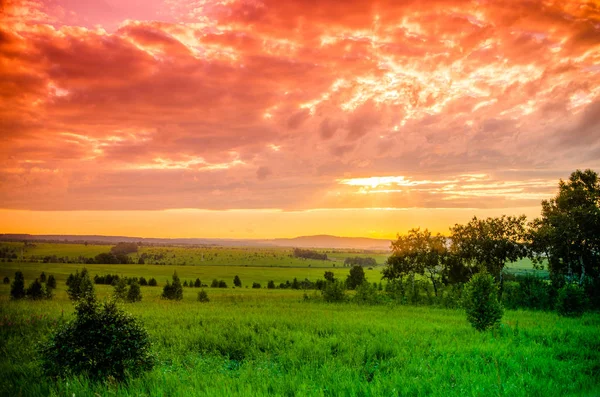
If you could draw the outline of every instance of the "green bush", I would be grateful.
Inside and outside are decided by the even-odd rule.
[[[46,283],[47,279],[47,277],[45,273],[46,272],[42,272],[40,275],[39,279],[41,283]]]
[[[350,270],[349,274],[347,277],[346,282],[348,289],[354,290],[366,280],[364,270],[361,266],[353,266]]]
[[[57,284],[56,281],[55,277],[53,275],[49,275],[46,284],[47,288],[51,289],[55,289]]]
[[[205,290],[203,288],[202,290],[198,292],[197,300],[200,302],[209,302],[210,300]]]
[[[199,288],[201,287],[201,280],[198,278],[197,278],[194,283],[194,287]]]
[[[10,284],[10,280],[9,277],[5,276],[3,280],[3,283],[6,284]]]
[[[341,302],[345,300],[345,287],[343,283],[337,280],[332,282],[328,281],[325,287],[322,291],[323,298],[327,302]]]
[[[157,286],[157,282],[155,278],[150,278],[148,281],[148,286]]]
[[[227,288],[227,285],[225,281],[224,280],[220,280],[218,284],[218,287],[221,288]]]
[[[502,306],[498,299],[498,288],[492,276],[486,273],[478,273],[466,284],[463,296],[463,305],[467,315],[467,319],[476,330],[481,331],[497,326],[502,318],[503,312]]]
[[[242,287],[242,283],[241,280],[237,274],[234,278],[233,283],[235,287]]]
[[[154,359],[151,353],[151,344],[147,332],[137,320],[119,308],[114,301],[102,303],[98,303],[92,295],[87,295],[76,305],[76,318],[72,321],[59,328],[46,344],[41,347],[42,367],[45,374],[52,377],[66,377],[75,375],[84,375],[96,380],[104,380],[111,376],[119,381],[131,376],[135,376],[153,367]]]
[[[584,290],[579,285],[568,283],[559,289],[556,304],[556,309],[559,315],[569,317],[581,317],[585,311],[587,302]]]
[[[364,282],[356,286],[356,293],[354,296],[353,301],[360,304],[376,304],[380,302],[380,298],[377,292],[376,282],[374,285]]]
[[[125,300],[130,303],[142,301],[142,297],[140,285],[136,280],[129,285],[129,289],[126,296]]]
[[[167,282],[163,289],[162,298],[172,300],[179,300],[183,299],[183,287],[177,274],[175,271],[172,277],[172,283]]]
[[[257,282],[253,282],[252,287],[254,289],[259,289],[261,288],[261,284]]]
[[[148,281],[143,277],[140,277],[139,281],[139,285],[142,286],[146,286],[148,285]]]
[[[275,284],[273,280],[269,280],[267,286],[268,289],[275,289]]]
[[[94,286],[88,272],[86,268],[82,268],[81,274],[78,269],[75,274],[70,274],[67,280],[67,285],[68,287],[67,292],[71,300],[77,300],[87,295],[94,295]]]
[[[26,296],[25,285],[24,277],[22,271],[16,271],[15,276],[13,283],[11,284],[11,288],[10,292],[11,298],[16,300],[24,298]]]
[[[125,300],[127,296],[127,280],[123,277],[124,278],[120,278],[114,287],[113,297],[118,300]]]
[[[505,282],[502,295],[502,302],[505,307],[512,309],[523,308],[541,310],[552,309],[551,301],[550,286],[544,279],[531,275],[524,276],[516,276],[514,281]]]
[[[48,299],[52,299],[52,289],[47,288],[46,285],[41,283],[39,279],[35,279],[35,281],[31,283],[29,287],[27,288],[26,293],[27,298],[34,300]]]
[[[212,283],[211,284],[211,288],[218,288],[219,286],[219,281],[217,279],[213,279]]]

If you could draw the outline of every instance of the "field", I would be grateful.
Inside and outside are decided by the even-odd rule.
[[[0,263],[0,276],[12,279],[16,270],[22,270],[28,283],[42,271],[57,278],[59,286],[52,301],[9,301],[9,285],[0,285],[0,394],[10,396],[88,396],[180,396],[203,395],[230,396],[421,396],[600,396],[600,313],[588,313],[579,319],[564,319],[551,312],[507,311],[498,330],[480,333],[472,329],[461,310],[393,305],[366,306],[349,303],[327,304],[313,291],[292,290],[244,288],[255,281],[265,286],[268,279],[278,283],[294,279],[321,279],[325,269],[310,266],[302,259],[304,266],[236,266],[225,263],[177,266],[149,265],[85,265],[92,275],[107,273],[158,279],[159,287],[142,287],[143,302],[121,305],[141,320],[150,333],[158,363],[152,371],[125,384],[91,382],[81,377],[51,382],[40,373],[36,344],[46,339],[57,325],[72,318],[73,306],[66,296],[65,281],[67,276],[84,265],[60,263]],[[171,302],[160,299],[161,288],[175,269],[184,281],[199,278],[208,285],[213,278],[226,280],[229,289],[206,288],[211,302],[202,304],[196,301],[197,288],[185,288],[183,302]],[[95,285],[101,300],[112,294],[112,286]],[[370,282],[380,281],[380,266],[365,272]],[[342,279],[349,269],[330,265],[329,269]],[[234,275],[240,275],[243,288],[231,288]],[[515,269],[529,270],[527,262],[513,264]],[[74,256],[98,246],[73,249]]]

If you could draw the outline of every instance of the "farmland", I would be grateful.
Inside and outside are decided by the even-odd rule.
[[[183,255],[197,259],[199,252],[210,252],[215,260],[183,265],[122,265],[0,262],[0,276],[12,279],[15,271],[22,270],[27,284],[43,271],[56,277],[59,285],[51,301],[9,301],[9,285],[0,285],[0,389],[4,395],[186,396],[191,395],[243,396],[252,395],[308,396],[385,395],[505,396],[598,395],[600,382],[600,314],[588,312],[580,319],[561,318],[555,312],[507,310],[499,329],[480,334],[470,326],[461,310],[427,306],[410,306],[391,303],[371,306],[352,303],[324,303],[319,292],[285,289],[264,289],[267,281],[283,282],[294,278],[315,280],[322,277],[326,269],[342,280],[349,272],[343,266],[344,257],[357,256],[356,252],[325,250],[334,261],[321,261],[290,258],[290,249],[146,247],[175,255],[173,262],[178,263]],[[156,277],[159,287],[142,287],[143,301],[122,306],[142,321],[150,335],[157,364],[153,370],[127,383],[94,382],[82,377],[53,381],[41,375],[36,345],[47,338],[57,326],[73,317],[73,305],[67,296],[65,283],[67,276],[85,265],[91,276],[111,273],[127,277]],[[212,279],[224,279],[230,288],[205,288],[211,302],[196,302],[197,288],[185,288],[183,301],[174,302],[161,299],[162,286],[175,270],[183,281],[199,279],[208,285]],[[63,256],[91,256],[109,250],[110,246],[55,244],[38,244],[29,253]],[[364,270],[368,281],[379,282],[384,254],[379,254],[376,268]],[[238,265],[235,259],[249,256],[266,260],[269,253],[276,255],[267,262]],[[110,297],[114,288],[107,285],[95,285],[100,300]],[[532,270],[528,261],[511,264],[515,270]],[[231,288],[235,274],[242,280],[243,288]],[[248,288],[254,282],[262,283],[262,289]]]

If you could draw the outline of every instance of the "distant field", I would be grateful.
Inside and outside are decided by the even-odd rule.
[[[316,251],[327,254],[329,260],[314,260],[292,257],[293,249],[276,247],[272,248],[250,247],[162,247],[140,246],[138,253],[130,254],[131,258],[137,263],[143,254],[145,258],[145,264],[181,265],[246,266],[273,267],[341,267],[347,257],[373,257],[379,265],[383,265],[390,253],[380,251],[367,253],[362,250],[317,249]],[[0,242],[0,249],[6,247],[13,249],[19,260],[29,261],[42,260],[47,256],[66,257],[74,259],[79,257],[92,258],[101,253],[110,251],[111,245],[96,245],[49,243],[36,243],[27,246],[22,243]]]

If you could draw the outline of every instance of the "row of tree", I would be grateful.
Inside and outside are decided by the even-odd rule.
[[[10,293],[11,299],[16,300],[27,298],[32,300],[51,299],[53,296],[53,291],[56,287],[56,278],[52,275],[47,276],[44,272],[30,284],[28,288],[25,288],[25,279],[23,274],[21,271],[17,271],[12,284],[11,285]],[[10,283],[9,277],[4,277],[4,283],[6,284]]]
[[[505,264],[527,258],[531,259],[537,268],[547,267],[552,287],[557,291],[565,285],[572,284],[581,289],[594,307],[600,307],[600,182],[597,173],[591,170],[582,171],[576,170],[567,181],[560,180],[558,195],[548,200],[543,200],[541,217],[528,222],[525,216],[505,216],[482,219],[474,217],[468,224],[451,226],[449,235],[433,234],[427,230],[413,229],[392,243],[392,254],[387,261],[382,276],[391,281],[399,281],[419,275],[429,280],[436,296],[440,287],[467,282],[475,274],[484,271],[490,274],[499,285],[499,292],[503,293]]]

